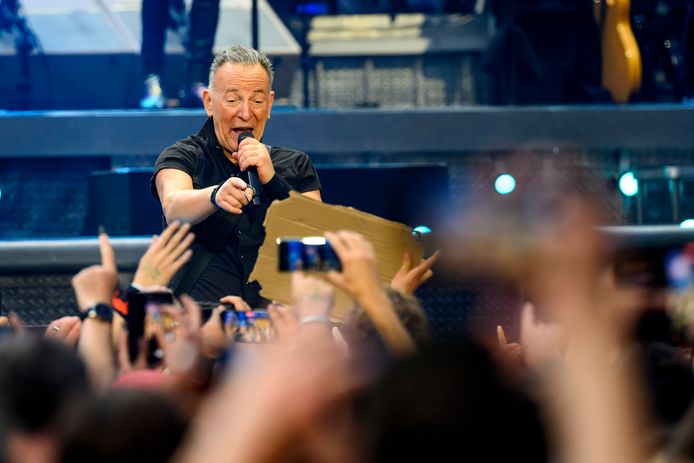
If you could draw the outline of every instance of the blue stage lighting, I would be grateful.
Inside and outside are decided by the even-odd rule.
[[[638,193],[639,189],[638,181],[633,172],[630,171],[625,173],[620,177],[619,182],[619,188],[622,194],[629,197],[636,195]]]
[[[508,174],[501,174],[495,179],[494,185],[496,192],[502,195],[509,194],[515,190],[516,184],[516,180],[512,175]]]
[[[685,228],[694,228],[694,219],[686,219],[680,223],[680,227]]]

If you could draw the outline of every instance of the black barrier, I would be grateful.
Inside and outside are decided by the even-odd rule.
[[[88,239],[0,242],[0,294],[4,310],[15,310],[29,324],[41,325],[65,315],[75,313],[75,302],[70,280],[80,269],[99,262],[99,246],[97,238]],[[520,300],[513,292],[486,291],[482,288],[461,288],[459,284],[438,273],[434,279],[419,290],[417,294],[421,299],[429,317],[435,338],[444,343],[454,343],[471,336],[473,332],[481,326],[494,328],[498,323],[517,323]],[[694,243],[694,230],[668,226],[656,227],[610,227],[601,229],[611,244],[614,253],[632,250],[677,248],[689,243]],[[124,287],[128,284],[141,256],[146,250],[150,242],[149,238],[113,238],[111,241],[115,251],[120,275],[120,284]],[[497,307],[497,312],[472,313],[470,308],[481,305]]]
[[[71,285],[71,278],[81,269],[100,262],[99,242],[95,237],[81,239],[51,240],[0,241],[0,308],[2,312],[11,310],[17,313],[27,325],[44,325],[64,315],[76,315],[76,303]],[[149,245],[151,238],[112,238],[111,243],[115,250],[121,287],[126,287],[129,283],[140,259]]]

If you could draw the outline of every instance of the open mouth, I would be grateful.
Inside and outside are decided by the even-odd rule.
[[[237,127],[232,129],[232,133],[233,131],[237,136],[245,132],[253,132],[253,128],[251,127]]]

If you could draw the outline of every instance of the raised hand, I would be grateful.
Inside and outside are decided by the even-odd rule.
[[[508,343],[502,326],[497,324],[497,340],[500,351],[506,361],[513,365],[519,364],[522,359],[522,349],[521,344],[517,343]]]
[[[338,256],[342,265],[342,272],[330,272],[326,274],[326,279],[348,293],[364,310],[369,316],[388,347],[396,353],[410,353],[416,349],[411,337],[396,314],[390,301],[381,283],[376,262],[375,255],[372,245],[359,234],[348,231],[341,231],[336,233],[326,232],[326,236],[335,252]]]
[[[100,233],[99,238],[100,243],[101,265],[93,265],[83,269],[73,277],[72,283],[76,296],[78,307],[80,311],[85,311],[94,304],[101,303],[110,305],[115,287],[117,282],[117,270],[114,252],[110,244],[108,237],[105,233]]]
[[[189,248],[195,237],[190,231],[190,225],[186,223],[182,225],[177,221],[167,227],[160,236],[155,236],[148,249],[139,262],[133,281],[137,285],[142,288],[147,288],[153,286],[166,286],[175,274],[192,256],[192,252]]]
[[[436,251],[433,255],[426,259],[424,259],[417,265],[412,268],[412,259],[408,252],[404,255],[401,267],[391,281],[390,285],[392,288],[408,294],[413,294],[419,287],[433,276],[433,272],[431,268],[438,259],[440,255],[440,251]]]
[[[383,292],[373,248],[370,242],[357,233],[349,231],[341,231],[336,233],[326,232],[326,237],[340,260],[342,267],[342,272],[333,271],[326,274],[326,279],[351,295],[357,302],[361,303],[365,300]]]
[[[532,368],[536,368],[546,364],[550,364],[561,359],[565,344],[566,344],[562,327],[556,324],[543,322],[536,319],[534,306],[530,303],[526,303],[523,308],[521,316],[521,327],[520,340],[523,347],[523,354],[527,365]]]
[[[79,310],[84,312],[95,304],[105,304],[110,305],[117,280],[117,270],[114,252],[105,233],[100,233],[99,237],[100,243],[101,265],[93,265],[82,270],[72,278],[72,284],[75,292]],[[104,390],[108,388],[114,376],[113,348],[110,341],[111,329],[111,324],[88,318],[81,325],[78,351],[84,360],[93,384],[100,389]]]

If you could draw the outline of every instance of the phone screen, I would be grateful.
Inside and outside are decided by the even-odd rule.
[[[173,293],[163,291],[161,292],[137,292],[128,294],[128,312],[126,316],[126,320],[128,328],[128,340],[129,356],[131,361],[135,361],[138,355],[139,346],[139,342],[145,335],[145,319],[147,315],[158,320],[160,315],[161,305],[170,305],[174,303]],[[150,345],[150,351],[153,346]]]
[[[235,324],[234,334],[236,342],[247,342],[252,343],[267,342],[273,339],[272,325],[267,311],[263,310],[255,310],[251,311],[237,311],[233,312],[236,319]]]
[[[232,304],[222,304],[226,309],[219,314],[219,322],[224,329],[227,326],[231,328],[231,332],[236,342],[247,342],[252,343],[263,342],[267,342],[273,339],[274,334],[268,312],[266,310],[258,309],[243,311],[236,310]],[[201,309],[203,320],[207,321],[212,316],[214,309],[218,307],[221,303],[207,302],[197,302]]]
[[[304,238],[280,238],[277,240],[278,248],[278,269],[282,272],[288,272],[300,270],[309,271],[325,272],[333,270],[337,271],[341,271],[341,264],[337,255],[324,237],[308,237]]]

